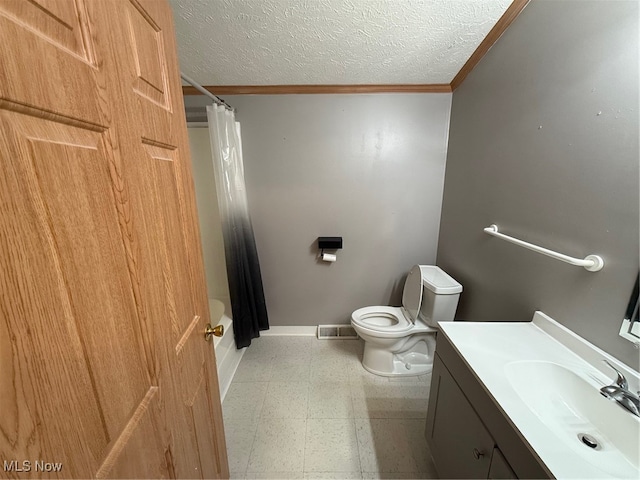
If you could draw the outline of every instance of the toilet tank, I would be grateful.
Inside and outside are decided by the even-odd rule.
[[[437,327],[437,322],[444,321],[453,321],[457,307],[460,294],[462,291],[462,286],[453,278],[437,266],[421,265],[420,267],[422,279],[423,295],[420,311],[421,317],[429,326]]]

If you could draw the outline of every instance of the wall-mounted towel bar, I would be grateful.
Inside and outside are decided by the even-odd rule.
[[[484,228],[484,232],[491,235],[531,250],[548,256],[576,266],[583,266],[586,270],[594,272],[601,270],[604,265],[604,260],[599,255],[589,255],[583,259],[571,257],[527,242],[514,238],[504,234],[500,233],[497,225],[493,224],[488,227]]]

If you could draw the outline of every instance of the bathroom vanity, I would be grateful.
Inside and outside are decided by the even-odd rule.
[[[616,373],[601,361],[608,360],[626,376],[633,391],[638,389],[639,375],[634,371],[540,312],[536,312],[532,322],[463,322],[441,323],[436,349],[425,433],[440,478],[638,478],[640,471],[640,419],[602,396],[598,389],[611,383]],[[596,443],[595,447],[582,439],[583,435]]]
[[[428,409],[426,435],[440,478],[491,478],[495,479],[520,478],[553,478],[547,468],[504,414],[472,372],[444,334],[439,336],[437,344],[431,383],[430,401]]]

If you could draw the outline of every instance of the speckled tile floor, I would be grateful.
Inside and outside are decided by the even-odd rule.
[[[223,403],[224,419],[231,478],[248,478],[325,479],[437,478],[424,436],[430,375],[390,379],[370,374],[360,365],[364,343],[360,340],[318,340],[312,337],[286,337],[264,336],[255,340],[245,353]]]

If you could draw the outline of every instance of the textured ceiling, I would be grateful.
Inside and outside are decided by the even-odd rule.
[[[203,85],[385,84],[422,84],[449,83],[510,4],[512,0],[170,0],[174,12],[181,70]]]

